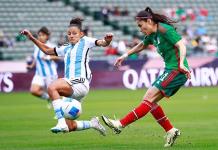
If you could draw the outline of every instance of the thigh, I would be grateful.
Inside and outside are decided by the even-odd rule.
[[[37,84],[31,84],[30,91],[32,93],[38,93],[40,95],[43,91],[44,89],[45,88]]]
[[[49,86],[50,87],[55,88],[53,89],[57,90],[61,97],[62,96],[68,97],[71,96],[73,94],[73,90],[72,88],[64,79],[60,78],[61,79],[58,79],[52,82]]]
[[[149,88],[145,94],[144,96],[144,100],[147,100],[151,102],[156,103],[164,97],[159,89],[153,86],[154,87]]]
[[[187,80],[186,76],[185,75],[185,74],[178,72],[180,71],[174,70],[167,70],[153,83],[153,87],[154,86],[160,90],[162,94],[166,97],[169,97],[173,95],[184,85]]]

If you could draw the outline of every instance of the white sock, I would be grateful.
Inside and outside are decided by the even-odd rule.
[[[122,129],[123,127],[120,121],[118,119],[117,121],[117,126],[121,127]]]
[[[93,127],[92,123],[90,122],[92,121],[75,121],[77,125],[76,131],[79,131],[89,129]]]
[[[63,118],[63,113],[61,109],[62,100],[61,99],[57,99],[57,100],[52,101],[53,109],[54,107],[55,114],[58,120],[58,123],[66,123],[64,117]]]
[[[42,99],[49,100],[50,98],[47,92],[43,92],[41,96]]]
[[[166,132],[169,133],[174,133],[176,129],[176,128],[173,127],[173,128]]]

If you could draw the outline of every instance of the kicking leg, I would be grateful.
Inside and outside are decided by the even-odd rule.
[[[80,131],[90,129],[92,128],[99,132],[101,135],[105,136],[106,134],[106,130],[102,124],[101,126],[101,122],[100,124],[98,117],[94,117],[89,121],[81,121],[73,120],[65,119],[67,125],[69,130],[69,132],[78,131]],[[56,133],[58,133],[57,131]]]
[[[108,118],[104,116],[102,116],[102,118],[106,125],[113,129],[117,134],[121,132],[121,129],[127,126],[137,120],[143,117],[151,110],[154,101],[155,102],[156,102],[160,100],[159,98],[161,95],[160,91],[156,88],[155,88],[151,87],[153,88],[148,89],[144,97],[144,99],[140,105],[133,110],[128,114],[121,119],[119,120],[113,120]]]
[[[48,94],[45,90],[44,87],[41,86],[36,84],[32,84],[30,90],[31,94],[44,100],[47,100],[48,104],[50,103],[50,98]],[[49,104],[48,106],[49,110],[51,108]]]
[[[59,96],[64,96],[68,97],[72,95],[73,93],[72,87],[63,79],[57,79],[57,80],[53,82],[49,85],[48,90],[49,96],[50,96],[52,100],[52,104],[55,112],[55,114],[58,120],[58,124],[55,127],[51,128],[51,131],[55,133],[58,132],[68,132],[69,130],[64,117],[61,109],[62,103],[61,97]]]
[[[47,100],[49,99],[49,97],[48,93],[44,91],[44,88],[36,84],[32,84],[30,90],[31,94],[33,95],[41,98]]]

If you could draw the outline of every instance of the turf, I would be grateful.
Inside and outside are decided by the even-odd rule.
[[[0,93],[0,150],[7,150],[76,150],[140,150],[163,149],[164,139],[163,141],[164,131],[154,120],[150,114],[142,119],[134,123],[128,127],[119,135],[115,135],[107,127],[107,136],[103,137],[93,130],[89,130],[64,134],[53,134],[48,130],[57,123],[53,118],[53,111],[46,108],[46,102],[34,97],[27,93],[18,93],[4,94]],[[180,90],[175,96],[168,100],[163,100],[161,103],[166,113],[176,127],[180,129],[182,133],[181,137],[177,140],[175,145],[170,149],[181,150],[185,149],[192,150],[211,150],[218,149],[218,87],[214,88],[185,88]],[[86,98],[83,104],[83,113],[79,119],[90,119],[92,116],[104,114],[113,117],[115,113],[116,117],[121,117],[131,110],[135,106],[137,106],[142,98],[145,91],[143,89],[134,91],[128,90],[117,90],[91,90],[89,94]]]

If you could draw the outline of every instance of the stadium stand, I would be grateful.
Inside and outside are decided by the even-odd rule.
[[[208,34],[218,34],[218,31],[216,30],[217,20],[217,11],[216,9],[218,5],[216,0],[207,0],[209,1],[201,0],[192,1],[184,0],[167,0],[163,1],[159,0],[133,0],[135,1],[129,0],[80,0],[79,2],[81,6],[82,7],[86,7],[85,6],[89,8],[91,12],[100,11],[102,7],[106,7],[110,8],[119,7],[121,11],[123,11],[127,9],[129,13],[129,15],[125,16],[116,16],[110,15],[108,19],[118,21],[119,26],[128,26],[132,32],[138,31],[134,21],[134,15],[135,17],[137,11],[144,9],[147,6],[149,6],[155,10],[160,12],[161,10],[162,12],[167,8],[176,8],[180,6],[181,6],[185,9],[192,8],[198,8],[196,9],[204,8],[208,10],[209,12],[209,16],[208,20],[204,20],[205,26],[207,26],[208,32]],[[182,26],[192,23],[195,27],[199,25],[199,23],[203,21],[201,20],[193,22],[191,22],[187,21],[177,25]],[[75,2],[77,0],[71,0],[71,2]]]
[[[167,0],[164,2],[160,0],[84,0],[75,0],[65,1],[68,5],[64,4],[64,1],[52,0],[0,0],[0,31],[4,32],[4,35],[11,44],[7,45],[7,47],[0,47],[0,51],[2,59],[22,59],[33,53],[33,45],[18,34],[22,29],[27,28],[34,32],[35,32],[42,26],[46,26],[51,30],[52,34],[51,42],[57,43],[60,37],[65,31],[68,24],[71,18],[76,16],[80,16],[85,19],[84,24],[90,27],[94,37],[100,38],[107,32],[111,32],[115,33],[115,41],[122,40],[130,41],[135,34],[141,36],[134,21],[134,17],[137,11],[142,9],[146,6],[149,6],[155,10],[164,12],[166,8],[176,8],[181,5],[184,9],[195,8],[204,8],[210,12],[205,20],[201,18],[194,21],[187,20],[178,24],[180,31],[186,26],[191,24],[195,28],[203,24],[206,28],[208,34],[217,36],[218,32],[216,28],[218,24],[218,14],[216,9],[218,6],[217,0],[197,0],[194,2],[186,0],[180,0],[176,1],[172,0]],[[118,7],[120,11],[127,11],[126,15],[109,15],[107,20],[102,19],[99,15],[104,7],[114,8]],[[103,59],[104,49],[100,48],[101,49],[94,49],[91,54],[94,59]]]
[[[24,39],[19,42],[15,39],[19,34],[20,31],[25,28],[29,29],[35,33],[41,26],[47,26],[51,30],[52,34],[51,40],[56,43],[62,33],[65,33],[67,27],[69,22],[72,17],[80,17],[84,18],[84,25],[88,25],[91,29],[94,37],[98,38],[102,38],[106,32],[111,32],[115,33],[116,37],[120,37],[124,39],[130,40],[132,36],[126,36],[120,31],[113,31],[112,27],[103,25],[102,21],[95,21],[92,17],[88,16],[84,16],[84,14],[80,11],[76,11],[73,7],[69,6],[65,6],[62,1],[49,2],[45,0],[0,0],[0,29],[3,30],[5,36],[13,40],[14,45],[9,47],[1,47],[0,50],[3,54],[3,58],[8,59],[22,59],[29,55],[33,54],[33,46],[31,42]],[[95,54],[94,57],[96,58],[103,53],[103,49],[95,50]]]

